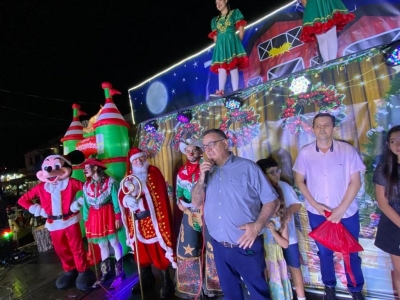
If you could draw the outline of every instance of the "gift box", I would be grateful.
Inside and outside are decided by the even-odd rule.
[[[51,249],[53,249],[53,245],[51,239],[49,231],[46,229],[44,225],[42,225],[34,229],[33,233],[39,252],[45,252]]]

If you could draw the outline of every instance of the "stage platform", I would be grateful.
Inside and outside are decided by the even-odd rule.
[[[134,262],[133,257],[130,253],[124,257],[124,268],[127,275],[127,278],[118,289],[109,291],[107,290],[112,281],[107,282],[104,289],[100,288],[95,290],[84,291],[80,291],[75,288],[63,290],[58,290],[55,286],[55,282],[58,277],[63,272],[57,256],[53,250],[48,251],[43,253],[39,253],[35,244],[31,244],[21,249],[29,254],[23,259],[0,268],[0,300],[22,299],[29,300],[72,300],[93,299],[100,300],[104,299],[123,300],[141,300],[140,295],[131,295],[131,287],[138,281],[136,264]],[[156,286],[153,292],[146,293],[144,299],[149,300],[158,300],[161,286],[161,280],[157,270],[153,270],[157,280]],[[307,293],[307,300],[323,299],[322,295],[311,293]],[[205,298],[210,299],[220,300],[224,298],[220,297],[218,298]],[[169,299],[175,300],[180,299],[174,296]]]

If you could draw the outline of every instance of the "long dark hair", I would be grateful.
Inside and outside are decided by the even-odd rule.
[[[95,166],[97,167],[96,171],[100,179],[100,186],[104,186],[102,185],[104,184],[106,179],[108,176],[105,172],[105,169],[101,168],[103,167]],[[93,168],[94,166],[95,165],[90,166]]]
[[[229,0],[228,0],[226,4],[227,6],[228,11],[226,15],[225,16],[226,19],[229,14],[231,10],[229,2]],[[221,11],[216,21],[217,23],[218,21],[222,16],[222,14]]]
[[[398,156],[391,151],[390,146],[390,140],[392,133],[399,132],[400,130],[400,125],[396,125],[389,130],[387,134],[386,140],[385,155],[384,154],[385,159],[383,169],[383,174],[386,180],[387,184],[385,191],[385,196],[389,201],[394,194],[394,192],[398,193],[400,192],[396,189],[399,183],[398,164]]]

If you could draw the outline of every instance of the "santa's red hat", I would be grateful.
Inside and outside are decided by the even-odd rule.
[[[131,174],[131,164],[133,160],[139,157],[146,156],[146,153],[142,150],[140,148],[134,147],[133,148],[129,150],[127,158],[127,173]]]

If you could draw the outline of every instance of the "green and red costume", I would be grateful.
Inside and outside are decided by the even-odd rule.
[[[118,199],[118,192],[119,186],[116,180],[111,177],[106,177],[104,181],[91,179],[86,182],[83,187],[83,196],[84,200],[83,207],[83,218],[85,222],[86,234],[89,242],[98,244],[100,241],[109,240],[116,237],[117,231],[115,227],[115,220],[121,220],[121,211]]]
[[[335,25],[338,32],[343,29],[345,25],[352,21],[355,17],[354,13],[349,12],[341,0],[308,0],[308,1],[304,10],[303,21],[303,29],[300,38],[303,42],[310,42],[316,40],[316,35],[325,33]]]
[[[242,14],[237,8],[228,12],[227,16],[217,16],[212,19],[211,26],[212,32],[207,36],[213,40],[216,35],[217,39],[214,49],[210,70],[214,73],[218,73],[219,68],[226,69],[228,74],[230,70],[237,68],[241,70],[249,66],[249,61],[247,55],[239,37],[235,32],[238,28],[247,24]]]

